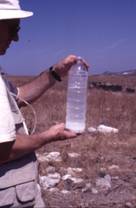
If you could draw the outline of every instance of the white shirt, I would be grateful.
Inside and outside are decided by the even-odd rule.
[[[12,112],[11,107],[9,100],[8,94],[5,82],[4,81],[1,74],[0,75],[0,143],[12,141],[14,141],[16,138],[15,124]]]

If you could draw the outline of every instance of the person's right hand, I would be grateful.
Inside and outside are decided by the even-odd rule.
[[[48,141],[48,138],[51,143],[51,141],[62,140],[76,137],[77,135],[76,133],[70,130],[65,129],[65,124],[63,123],[61,123],[59,124],[54,125],[47,130],[48,131],[41,133],[44,134],[45,134],[45,139],[46,137]]]
[[[74,64],[76,64],[79,58],[78,56],[74,55],[68,55],[68,56],[61,60],[56,64],[55,63],[54,68],[57,73],[58,74],[62,77],[66,76],[68,73],[68,72]],[[81,61],[84,66],[85,69],[88,70],[89,66],[88,64],[84,59],[80,58]]]

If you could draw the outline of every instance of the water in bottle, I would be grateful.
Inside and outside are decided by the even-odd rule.
[[[79,58],[76,64],[72,66],[69,72],[68,77],[68,83],[67,96],[66,115],[66,128],[75,131],[76,133],[80,133],[84,131],[85,130],[86,116],[86,110],[87,94],[88,72],[86,68],[81,59],[82,58]]]

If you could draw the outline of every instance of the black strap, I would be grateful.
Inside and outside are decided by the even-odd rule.
[[[60,76],[55,70],[53,66],[52,65],[49,69],[50,74],[52,75],[54,79],[60,82],[61,81],[62,81],[61,77]]]

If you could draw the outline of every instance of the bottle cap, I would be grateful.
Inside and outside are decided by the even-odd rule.
[[[86,71],[88,71],[88,68],[83,59],[81,56],[78,56],[77,59],[77,63],[83,66],[83,69]]]

